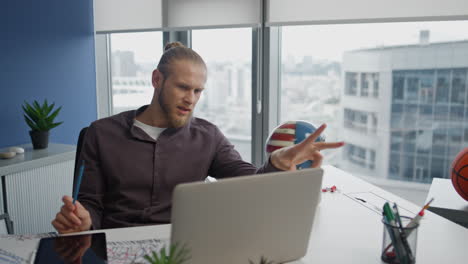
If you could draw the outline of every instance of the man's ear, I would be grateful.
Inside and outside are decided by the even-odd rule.
[[[161,72],[157,69],[155,69],[152,74],[152,84],[155,89],[159,92],[160,89],[163,83],[164,79],[164,78]]]

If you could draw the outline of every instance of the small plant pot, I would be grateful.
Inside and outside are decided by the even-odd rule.
[[[29,133],[31,137],[32,143],[34,149],[44,149],[48,147],[49,135],[49,131],[30,131]]]

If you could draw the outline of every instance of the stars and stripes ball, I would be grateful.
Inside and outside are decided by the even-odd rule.
[[[304,121],[289,121],[282,124],[273,130],[267,140],[265,150],[268,157],[273,151],[281,148],[294,145],[300,143],[315,131],[318,127],[308,122]],[[310,168],[314,162],[309,160],[296,166],[299,171],[299,169]],[[314,141],[319,142],[325,142],[325,137],[321,135]]]

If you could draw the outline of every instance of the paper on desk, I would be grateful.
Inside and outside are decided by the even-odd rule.
[[[46,233],[42,234],[22,235],[0,235],[0,263],[18,264],[29,263],[30,257],[32,252],[37,249],[40,239],[46,237],[52,237],[57,235],[53,233]]]
[[[356,192],[354,193],[345,193],[344,195],[371,210],[379,214],[380,215],[382,215],[382,209],[385,202],[389,202],[392,206],[394,202],[386,199],[372,192]],[[417,212],[416,213],[404,208],[399,205],[398,206],[401,215],[406,216],[410,216],[410,217],[414,216]]]
[[[167,245],[169,245],[169,240],[150,239],[148,240],[122,241],[114,242],[107,242],[107,251],[108,263],[118,264],[137,263],[148,263],[144,258],[145,255],[150,255],[154,252],[158,252]]]

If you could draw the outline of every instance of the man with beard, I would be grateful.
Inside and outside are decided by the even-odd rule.
[[[300,144],[280,149],[272,153],[269,160],[260,168],[242,160],[239,154],[216,126],[205,120],[192,117],[193,111],[204,89],[207,77],[207,68],[202,58],[194,51],[177,42],[167,44],[158,65],[152,75],[154,94],[150,105],[95,121],[89,126],[84,142],[79,160],[85,162],[85,169],[78,200],[74,205],[70,196],[64,196],[62,200],[64,204],[52,223],[59,233],[66,233],[97,229],[170,223],[172,192],[177,184],[203,180],[209,175],[216,178],[231,177],[284,170],[294,170],[296,165],[308,160],[314,160],[314,167],[320,166],[322,159],[319,150],[343,146],[342,142],[330,143],[314,142],[326,126],[324,124]]]

